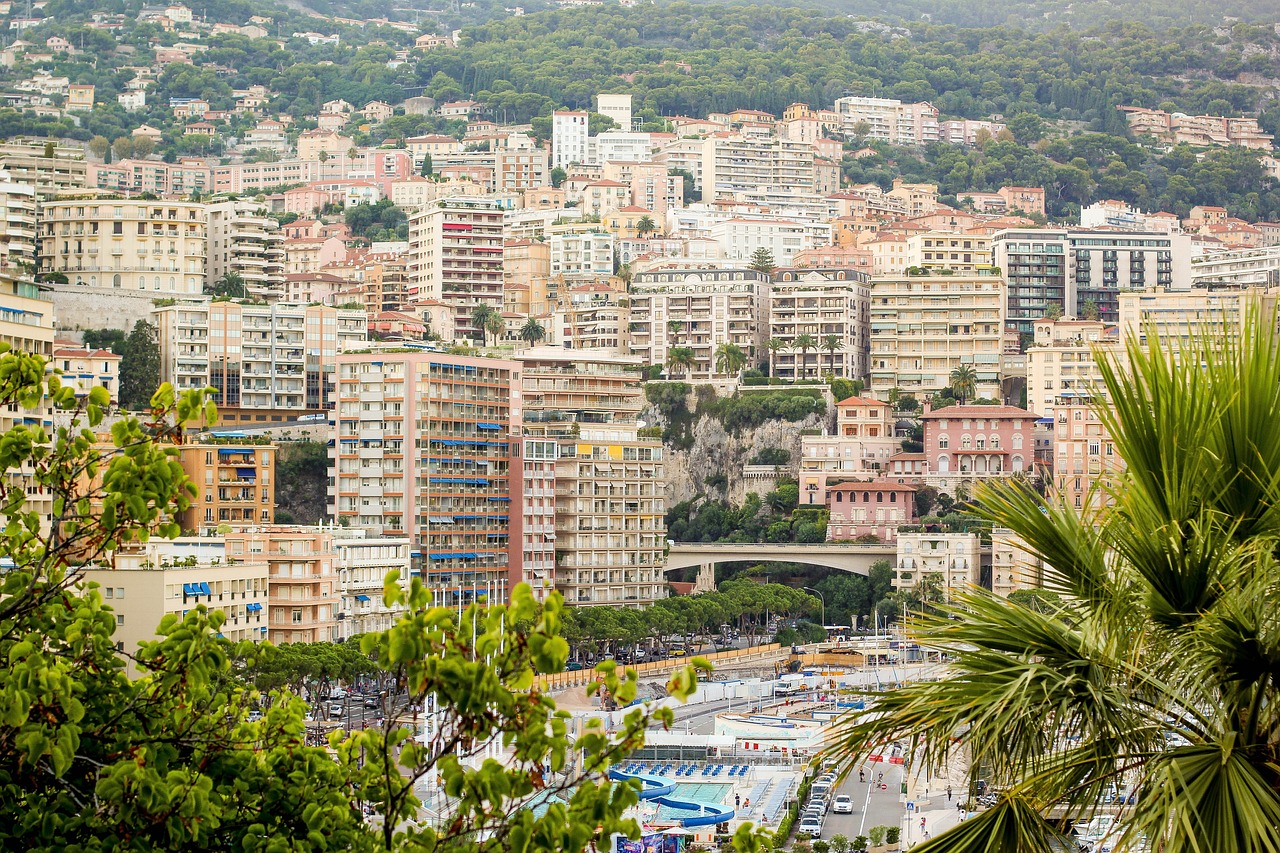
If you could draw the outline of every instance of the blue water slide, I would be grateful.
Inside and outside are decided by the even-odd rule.
[[[641,782],[640,799],[653,801],[673,809],[697,813],[677,820],[678,825],[686,828],[708,826],[726,822],[734,818],[735,810],[719,804],[699,802],[672,797],[678,783],[666,777],[642,773],[629,773],[615,768],[610,770],[610,778],[616,781],[635,779]]]

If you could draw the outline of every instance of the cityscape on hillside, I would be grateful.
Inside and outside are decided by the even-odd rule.
[[[1280,21],[1231,17],[1167,31],[1180,59],[1154,60],[1163,36],[1134,22],[1107,21],[1087,34],[968,26],[952,8],[880,18],[768,9],[752,34],[738,11],[624,0],[558,0],[517,8],[463,2],[445,10],[224,3],[196,4],[0,2],[0,342],[40,358],[86,411],[110,396],[85,442],[114,459],[132,412],[158,437],[175,406],[151,395],[160,385],[212,401],[174,434],[191,497],[156,511],[175,535],[80,549],[67,561],[116,614],[112,643],[130,679],[148,669],[138,650],[164,620],[218,613],[217,637],[231,643],[348,645],[395,629],[417,595],[460,616],[470,608],[565,602],[568,670],[538,684],[569,709],[621,731],[620,704],[590,668],[604,659],[645,667],[640,697],[660,704],[673,667],[709,647],[730,679],[701,686],[696,703],[609,773],[640,786],[639,822],[668,840],[609,840],[611,851],[683,850],[720,842],[745,824],[800,833],[805,853],[908,849],[997,803],[991,758],[925,766],[905,729],[857,764],[828,758],[840,715],[867,707],[849,693],[937,679],[949,658],[905,637],[910,611],[943,609],[973,593],[1044,609],[1063,592],[1041,548],[979,510],[987,488],[1013,484],[1093,530],[1120,499],[1127,466],[1109,368],[1128,369],[1139,351],[1188,352],[1206,337],[1245,342],[1280,300]],[[307,721],[366,728],[395,691],[366,674],[306,683]],[[28,459],[6,473],[45,533],[66,526],[67,502]],[[1099,793],[1109,810],[1075,821],[1078,849],[1147,851],[1146,838],[1113,848],[1127,793],[1122,779]],[[51,390],[38,405],[0,405],[0,428],[55,433],[70,417]],[[450,786],[426,780],[416,820],[445,826]],[[839,39],[850,46],[828,77],[816,72]],[[110,474],[89,465],[76,476],[105,488]],[[466,766],[508,754],[491,741]],[[575,35],[614,28],[608,47]],[[1047,2],[1051,24],[1073,13]]]

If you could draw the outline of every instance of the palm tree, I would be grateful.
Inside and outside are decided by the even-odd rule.
[[[717,372],[729,375],[737,375],[743,368],[747,361],[747,354],[738,346],[731,343],[723,343],[716,348],[714,356]]]
[[[990,523],[1010,529],[1044,568],[1039,606],[1025,606],[980,590],[956,592],[941,616],[922,616],[914,627],[919,643],[953,656],[939,681],[920,681],[878,696],[875,717],[854,718],[841,727],[839,751],[853,762],[899,740],[919,748],[919,767],[943,767],[959,753],[1002,793],[995,805],[915,849],[924,853],[1065,849],[1056,818],[1088,819],[1109,792],[1119,788],[1134,794],[1112,848],[1180,853],[1257,853],[1280,850],[1280,635],[1276,631],[1280,601],[1280,358],[1273,318],[1252,311],[1242,331],[1184,344],[1160,340],[1152,327],[1146,349],[1131,335],[1125,360],[1112,356],[1100,367],[1107,400],[1096,411],[1126,467],[1096,493],[1112,505],[1078,511],[1063,497],[1044,497],[1014,480],[978,491],[979,512]]]
[[[843,349],[843,342],[838,335],[825,335],[820,344],[821,349],[829,354],[830,358],[830,371],[834,375],[836,371],[835,358],[835,354]]]
[[[959,365],[950,372],[950,386],[954,394],[959,397],[961,405],[976,394],[977,373],[971,365]]]
[[[667,328],[670,336],[674,338],[680,334],[684,326],[683,320],[667,320]]]
[[[765,346],[770,352],[769,368],[771,376],[777,376],[777,357],[778,353],[789,348],[789,344],[782,339],[775,337],[771,337],[766,342]]]
[[[694,349],[687,347],[676,347],[668,350],[667,366],[674,372],[678,369],[687,374],[696,364],[696,355]]]
[[[791,344],[792,349],[799,349],[802,354],[796,370],[796,379],[802,378],[807,371],[807,354],[809,350],[817,347],[818,343],[814,336],[807,334],[802,334],[795,337]]]
[[[649,216],[645,215],[638,220],[635,227],[637,235],[642,238],[650,234],[656,233],[657,227],[653,219]]]
[[[500,312],[494,310],[486,321],[485,330],[492,336],[495,346],[506,329],[506,323]]]
[[[498,313],[491,305],[479,304],[473,308],[470,316],[472,325],[480,334],[482,347],[487,344],[486,333],[488,329],[490,318]]]
[[[532,346],[545,338],[545,329],[537,320],[531,317],[525,323],[521,328],[518,336]]]

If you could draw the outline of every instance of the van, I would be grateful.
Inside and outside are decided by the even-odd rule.
[[[811,800],[816,800],[820,799],[824,800],[828,799],[831,789],[830,783],[822,782],[817,782],[809,789],[809,796]]]

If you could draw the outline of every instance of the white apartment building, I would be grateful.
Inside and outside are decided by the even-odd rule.
[[[281,290],[283,285],[285,270],[284,238],[277,221],[267,215],[262,206],[252,200],[232,200],[208,205],[208,246],[207,280],[210,285],[215,285],[228,275],[238,276],[247,288],[245,295],[254,294],[260,295]]]
[[[563,276],[565,283],[603,281],[614,273],[614,239],[612,234],[590,231],[554,234],[548,238],[551,263],[551,276]]]
[[[694,352],[693,368],[667,368],[670,378],[696,383],[729,382],[736,378],[716,372],[715,351],[719,345],[729,343],[737,345],[753,360],[761,359],[768,329],[768,309],[772,281],[770,275],[747,269],[711,269],[707,270],[658,270],[636,274],[631,287],[630,352],[646,364],[666,365],[672,348],[688,348]]]
[[[750,218],[734,218],[715,223],[711,226],[709,235],[721,246],[723,257],[731,261],[747,262],[759,248],[769,249],[777,266],[790,266],[798,253],[817,247],[810,237],[810,230],[806,224],[787,220],[762,220]]]
[[[207,225],[205,205],[178,201],[148,201],[95,197],[43,203],[40,226],[40,271],[66,274],[69,284],[110,291],[145,292],[149,298],[170,298],[202,294],[206,279]]]
[[[611,161],[648,162],[653,157],[652,135],[648,133],[637,133],[624,130],[607,130],[587,139],[587,148],[586,163],[598,166]]]
[[[711,202],[724,198],[734,198],[738,195],[773,191],[794,196],[816,193],[815,153],[813,147],[807,144],[779,139],[747,139],[739,136],[729,137],[712,136],[702,141],[701,185],[704,201]]]
[[[35,185],[13,181],[7,172],[0,170],[0,272],[12,275],[20,275],[26,270],[28,275],[36,270],[37,254],[37,202]]]
[[[1193,287],[1208,287],[1220,285],[1230,285],[1248,287],[1280,287],[1280,246],[1269,246],[1260,248],[1246,249],[1205,254],[1192,259],[1190,275]]]
[[[861,138],[884,141],[896,145],[922,145],[940,140],[940,132],[937,109],[930,104],[924,103],[907,104],[895,99],[850,96],[835,99],[834,107],[840,118],[842,132],[853,138],[862,129]]]
[[[51,358],[55,340],[54,307],[48,287],[0,274],[0,342],[8,343],[13,351],[41,356],[47,360]],[[51,494],[36,487],[30,476],[33,472],[30,468],[0,472],[12,484],[22,483],[26,496],[24,511],[38,512],[46,524],[51,520],[53,505]],[[19,424],[42,424],[51,428],[50,409],[43,397],[34,408],[26,408],[18,405],[0,406],[0,432],[7,432]]]
[[[529,585],[536,600],[542,601],[555,589],[557,540],[556,533],[556,469],[560,446],[556,440],[527,437],[523,439],[522,466],[522,483],[518,505],[521,513],[521,542],[520,581]]]
[[[870,283],[865,273],[852,270],[783,270],[776,272],[769,297],[769,326],[766,339],[777,338],[787,343],[787,349],[771,355],[770,375],[788,379],[817,378],[826,374],[853,379],[866,378],[868,367],[870,316]],[[808,354],[803,368],[799,363],[805,355],[794,347],[795,338],[809,334],[819,345]],[[840,347],[833,351],[824,345],[833,335]]]
[[[633,117],[632,94],[613,94],[599,93],[597,97],[597,112],[613,120],[619,129],[626,131],[631,131],[633,124]]]
[[[934,270],[949,269],[958,272],[974,273],[979,272],[990,272],[993,263],[990,237],[979,235],[959,234],[934,231],[907,236],[905,262],[907,268],[912,266]]]
[[[453,328],[458,339],[478,340],[480,333],[472,324],[471,314],[477,306],[486,305],[500,312],[503,306],[504,211],[500,205],[486,200],[454,197],[440,200],[410,217],[409,252],[410,297],[412,301],[432,301],[445,303],[453,314]]]
[[[1280,289],[1230,286],[1221,288],[1198,288],[1186,291],[1167,291],[1158,287],[1139,292],[1120,293],[1119,334],[1122,341],[1134,335],[1144,347],[1148,345],[1148,328],[1153,327],[1162,348],[1170,353],[1196,337],[1230,335],[1243,328],[1250,311],[1257,311],[1259,316],[1266,317],[1276,310],[1280,297]]]
[[[384,598],[384,581],[392,570],[399,572],[399,585],[407,591],[411,581],[410,539],[401,537],[374,537],[362,528],[327,527],[334,535],[335,568],[339,577],[341,598],[337,614],[339,639],[344,640],[360,634],[390,629],[403,608],[386,606]]]
[[[571,164],[587,162],[588,148],[588,111],[555,110],[553,114],[552,127],[552,168],[567,169]]]
[[[367,341],[367,319],[364,310],[340,309],[321,305],[255,304],[199,298],[179,300],[174,304],[156,307],[152,312],[159,334],[162,379],[180,390],[212,387],[222,423],[281,422],[305,414],[320,414],[333,406],[334,362],[340,349],[359,345]]]
[[[929,574],[940,574],[947,601],[957,593],[971,592],[980,585],[981,576],[982,543],[976,533],[934,533],[900,532],[897,539],[896,556],[896,568],[893,584],[895,589],[912,589]]]
[[[1001,360],[1004,336],[1006,303],[1004,279],[991,275],[932,275],[873,278],[871,286],[870,330],[870,391],[881,398],[894,389],[923,396],[949,387],[951,370],[964,365],[976,370],[978,397],[1001,398]]]

